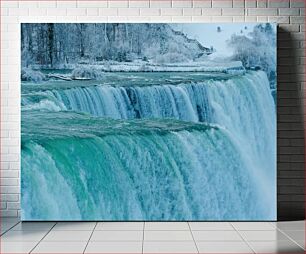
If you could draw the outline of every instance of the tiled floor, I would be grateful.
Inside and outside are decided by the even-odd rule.
[[[305,245],[305,221],[283,222],[237,222],[233,223],[225,222],[122,222],[60,222],[56,223],[44,222],[20,222],[16,219],[8,218],[1,218],[1,253],[288,253],[304,253]]]

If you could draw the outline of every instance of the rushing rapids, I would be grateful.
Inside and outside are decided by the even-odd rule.
[[[227,78],[188,78],[189,73],[182,79],[166,82],[160,73],[156,82],[147,83],[141,73],[132,78],[124,80],[115,86],[110,82],[73,86],[52,86],[47,90],[45,85],[23,85],[22,103],[22,185],[23,219],[86,220],[260,220],[275,218],[276,189],[276,124],[275,105],[265,72],[258,71]]]

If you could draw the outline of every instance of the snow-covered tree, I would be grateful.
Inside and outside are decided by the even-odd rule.
[[[200,55],[207,53],[210,49],[203,46],[196,40],[189,39],[184,33],[174,30],[167,24],[91,24],[84,23],[68,24],[56,23],[52,24],[44,23],[39,24],[22,24],[21,39],[22,61],[22,66],[39,65],[45,67],[61,67],[68,64],[87,63],[112,60],[122,62],[146,58],[149,61],[154,61],[161,58],[165,61],[171,61],[172,59],[185,60],[192,60]]]
[[[233,34],[231,38],[228,42],[228,44],[234,51],[233,60],[240,60],[246,68],[253,68],[259,67],[264,70],[267,74],[270,80],[275,80],[276,74],[276,35],[274,30],[270,23],[262,24],[256,25],[251,33],[247,36],[243,35],[239,35]]]

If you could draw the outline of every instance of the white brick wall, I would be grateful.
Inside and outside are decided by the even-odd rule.
[[[292,91],[297,83],[302,89],[304,85],[305,61],[305,45],[304,41],[305,25],[305,9],[304,0],[162,0],[130,0],[72,1],[15,1],[1,0],[1,16],[2,21],[1,28],[1,172],[0,178],[1,186],[1,216],[18,216],[20,207],[19,200],[20,152],[20,69],[19,65],[20,59],[20,22],[124,22],[128,21],[143,22],[274,22],[280,23],[279,50],[279,77],[285,88],[280,95],[281,99],[288,97],[288,91]],[[285,175],[296,167],[301,171],[301,156],[292,154],[293,157],[279,157],[281,174]],[[286,208],[288,197],[286,187],[286,181],[280,187],[283,201],[282,205]],[[280,109],[283,114],[288,117],[287,106]],[[293,64],[300,65],[295,68],[287,68]],[[286,135],[280,142],[286,144]],[[301,136],[294,140],[301,140]],[[284,148],[290,149],[285,144]],[[293,135],[289,133],[288,138]],[[283,75],[280,71],[285,71]]]

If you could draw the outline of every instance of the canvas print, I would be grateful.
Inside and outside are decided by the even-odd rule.
[[[267,23],[203,24],[113,23],[23,23],[21,28],[21,220],[38,220],[171,221],[227,221],[276,220],[276,24]]]

